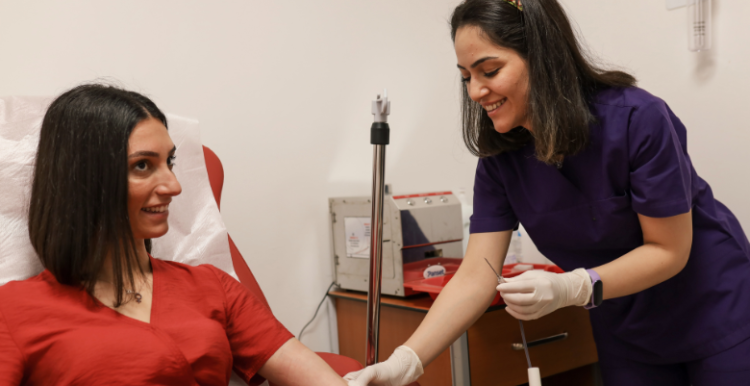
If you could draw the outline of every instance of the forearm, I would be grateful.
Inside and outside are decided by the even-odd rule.
[[[681,271],[687,259],[682,259],[673,252],[661,246],[652,244],[646,244],[609,263],[594,269],[600,276],[603,283],[603,295],[604,299],[616,298],[636,293],[651,287],[669,279]]]
[[[347,384],[324,360],[296,339],[292,338],[279,348],[259,371],[261,375],[279,386],[318,386],[343,385]]]
[[[430,363],[476,321],[486,309],[496,293],[495,289],[496,281],[491,281],[487,283],[481,283],[466,277],[462,278],[454,277],[443,290],[418,328],[405,344],[416,352],[425,367]]]
[[[632,294],[642,291],[669,279],[677,274],[683,269],[687,262],[692,242],[692,224],[690,220],[691,212],[685,214],[663,219],[654,219],[642,218],[641,222],[644,229],[644,244],[610,263],[594,268],[601,278],[603,283],[603,299],[615,298]]]
[[[499,269],[500,263],[504,258],[510,238],[510,232],[499,232],[499,234],[485,234],[471,235],[474,242],[470,241],[466,256],[457,273],[445,287],[418,328],[405,344],[416,352],[424,367],[430,363],[476,321],[486,310],[496,293],[497,278],[483,259],[487,258],[492,263],[495,269]],[[492,237],[499,241],[491,243],[483,242]]]

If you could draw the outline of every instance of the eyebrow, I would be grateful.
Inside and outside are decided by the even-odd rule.
[[[472,69],[476,67],[482,63],[488,60],[495,59],[499,58],[497,57],[493,57],[487,56],[489,57],[484,57],[479,59],[472,64],[471,64],[470,68],[472,68]],[[457,64],[457,68],[462,69],[466,70],[467,69],[462,66]]]
[[[132,158],[141,157],[159,157],[159,154],[155,152],[151,151],[138,151],[128,156],[128,159]],[[175,145],[169,153],[171,155],[175,153],[176,151],[176,147]]]

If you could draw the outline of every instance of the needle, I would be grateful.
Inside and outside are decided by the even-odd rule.
[[[522,321],[520,320],[519,319],[519,323],[521,331],[524,350],[525,351],[528,367],[531,368],[530,356],[529,355],[528,348],[526,342],[524,330]],[[501,284],[505,282],[501,275],[498,274],[492,266],[490,262],[485,258],[485,260],[497,277],[498,283],[499,284]],[[502,271],[502,266],[501,269]]]
[[[492,266],[490,262],[485,258],[485,260],[495,274],[497,278],[498,282],[498,284],[500,284],[504,283],[504,280],[500,274],[499,275]],[[502,271],[502,267],[501,265],[501,269]]]

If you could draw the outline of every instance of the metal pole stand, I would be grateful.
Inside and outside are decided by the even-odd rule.
[[[389,143],[389,136],[390,130],[387,121],[387,117],[390,113],[390,103],[387,97],[387,91],[384,90],[383,96],[378,95],[376,100],[372,102],[372,112],[374,116],[374,121],[371,127],[371,142],[374,146],[372,204],[370,248],[370,263],[367,317],[366,366],[377,364],[379,336],[379,319],[382,272],[382,252],[383,210],[385,154],[385,148]]]

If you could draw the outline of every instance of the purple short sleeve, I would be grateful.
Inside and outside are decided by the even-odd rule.
[[[692,206],[691,179],[691,165],[686,149],[686,130],[677,117],[673,115],[665,103],[660,100],[655,100],[640,106],[632,112],[629,128],[630,189],[632,196],[632,208],[638,213],[651,217],[669,217],[688,212]]]
[[[470,233],[482,233],[503,231],[516,228],[518,224],[518,220],[512,209],[507,197],[505,189],[499,178],[500,174],[497,169],[499,167],[498,162],[498,157],[492,157],[479,159],[475,178],[473,214],[470,223]]]

